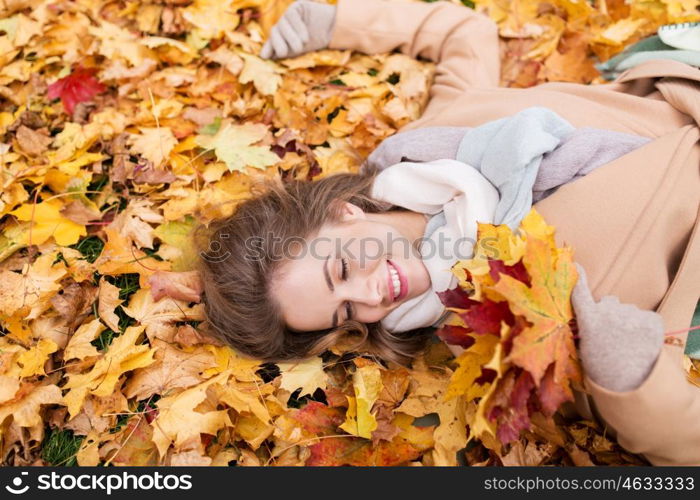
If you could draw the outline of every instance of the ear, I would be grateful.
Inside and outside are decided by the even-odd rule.
[[[358,219],[365,219],[366,215],[364,211],[359,207],[349,202],[341,202],[341,221],[345,222]]]

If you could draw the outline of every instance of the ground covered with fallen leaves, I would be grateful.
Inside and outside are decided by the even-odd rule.
[[[298,364],[265,364],[243,358],[208,336],[189,231],[195,226],[232,213],[258,177],[314,179],[354,169],[378,143],[421,114],[435,67],[395,53],[373,56],[328,50],[274,63],[256,57],[268,31],[290,2],[286,0],[165,0],[161,1],[55,0],[7,0],[0,15],[0,182],[0,455],[6,465],[158,465],[451,465],[630,464],[644,461],[623,451],[595,423],[564,417],[564,413],[530,412],[527,426],[501,447],[477,440],[466,424],[478,407],[462,392],[448,389],[465,366],[457,362],[443,343],[435,341],[411,367],[394,366],[368,356],[333,351]],[[466,0],[463,7],[480,9],[499,23],[502,40],[503,85],[526,87],[545,81],[601,82],[592,62],[606,59],[665,23],[698,19],[695,0],[600,1],[566,0]]]

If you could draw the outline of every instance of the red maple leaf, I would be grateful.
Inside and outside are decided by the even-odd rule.
[[[342,409],[329,407],[321,402],[309,401],[303,408],[294,411],[290,413],[291,418],[300,423],[307,432],[318,435],[327,435],[337,433],[337,427],[341,425],[345,419],[344,411]]]
[[[480,376],[474,380],[474,384],[484,385],[488,383],[492,383],[496,378],[497,374],[496,370],[490,368],[482,367],[482,372]]]
[[[329,437],[309,447],[311,453],[306,462],[306,466],[341,466],[345,465],[358,466],[397,466],[418,458],[422,454],[420,450],[404,439],[396,437],[391,442],[381,441],[375,445],[370,441],[364,439],[351,437]],[[426,428],[431,434],[434,428]]]
[[[468,334],[472,331],[457,325],[445,325],[436,332],[436,334],[439,338],[448,344],[461,346],[462,348],[466,349],[475,343],[474,337]]]
[[[93,76],[96,72],[96,68],[88,68],[78,67],[67,76],[58,80],[52,84],[48,86],[48,90],[47,95],[49,99],[53,99],[60,98],[66,112],[72,115],[75,107],[79,103],[89,101],[96,95],[106,90],[106,86],[101,83]]]
[[[514,318],[507,302],[495,302],[489,299],[484,299],[484,303],[478,303],[459,315],[469,327],[477,334],[492,334],[500,337],[501,325],[501,321],[505,321],[509,326],[513,324]]]
[[[470,299],[467,293],[461,287],[456,287],[456,288],[437,293],[438,296],[443,304],[448,307],[463,309],[467,309],[479,303],[471,299]]]
[[[543,415],[548,416],[553,415],[562,403],[573,400],[573,394],[569,380],[578,380],[580,376],[576,365],[572,363],[567,363],[562,377],[558,380],[554,362],[547,369],[540,383],[538,391]]]
[[[502,260],[490,260],[488,261],[489,267],[489,273],[494,282],[498,282],[500,278],[500,274],[506,274],[521,282],[526,284],[527,286],[531,286],[531,279],[522,261],[517,262],[513,265],[506,265]]]
[[[502,343],[505,356],[509,355],[512,349],[513,344],[513,340],[526,328],[532,325],[523,317],[518,315],[514,315],[514,322],[511,326],[510,333],[507,337]]]
[[[508,373],[499,386],[487,418],[497,423],[497,437],[503,444],[518,440],[521,431],[531,427],[530,413],[531,409],[528,404],[534,388],[534,382],[530,374],[524,370],[520,370],[516,378],[515,372]]]

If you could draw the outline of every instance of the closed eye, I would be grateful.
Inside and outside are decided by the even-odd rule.
[[[347,259],[343,258],[341,260],[342,271],[341,272],[341,277],[342,281],[347,279],[348,271],[348,264]]]
[[[346,281],[348,278],[348,270],[349,266],[348,262],[346,258],[341,258],[341,280]],[[352,304],[349,302],[345,302],[346,320],[352,319]]]

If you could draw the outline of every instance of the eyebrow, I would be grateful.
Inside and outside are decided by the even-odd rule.
[[[323,269],[324,277],[330,291],[333,292],[334,290],[334,286],[331,279],[328,269],[328,263],[330,258],[330,254],[329,254],[323,264]],[[335,328],[338,323],[338,315],[337,310],[333,312],[332,321],[332,327]]]

